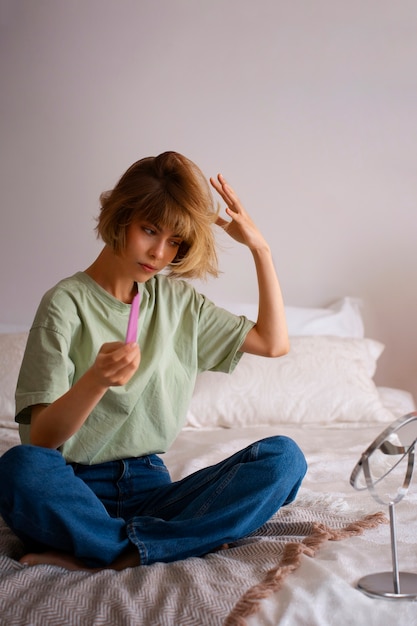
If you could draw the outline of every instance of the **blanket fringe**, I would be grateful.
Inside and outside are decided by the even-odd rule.
[[[246,618],[256,613],[260,606],[262,600],[280,589],[285,578],[300,566],[302,554],[313,558],[321,546],[327,541],[337,541],[352,536],[362,534],[365,530],[374,528],[383,523],[388,523],[387,517],[381,512],[363,517],[365,518],[353,522],[341,529],[333,529],[323,524],[313,523],[312,528],[312,534],[299,543],[293,542],[286,545],[279,565],[268,571],[264,579],[245,593],[232,610],[224,622],[224,626],[246,626]]]

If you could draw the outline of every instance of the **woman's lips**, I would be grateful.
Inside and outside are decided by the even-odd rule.
[[[156,267],[147,264],[141,263],[138,264],[143,268],[143,270],[149,273],[157,272],[158,271]]]

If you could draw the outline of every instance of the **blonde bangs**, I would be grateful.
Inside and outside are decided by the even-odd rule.
[[[143,218],[156,226],[165,228],[171,231],[189,245],[192,243],[195,237],[196,229],[190,211],[179,205],[173,200],[168,198],[160,206],[151,205],[148,210],[143,212]]]
[[[192,235],[192,239],[191,243],[179,250],[179,253],[170,266],[172,276],[180,276],[184,278],[204,278],[207,274],[218,277],[218,262],[215,241],[215,236],[212,227],[213,223],[198,226]]]

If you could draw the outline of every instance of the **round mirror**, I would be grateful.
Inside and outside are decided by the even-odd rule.
[[[417,439],[417,412],[413,412],[402,417],[385,429],[365,451],[361,456],[350,477],[351,485],[358,490],[369,489],[376,500],[380,503],[388,505],[399,502],[406,494],[411,480],[414,464],[414,450]]]
[[[414,465],[414,451],[417,440],[417,412],[407,414],[394,422],[380,434],[361,456],[352,473],[350,479],[351,485],[358,490],[368,489],[376,501],[389,506],[391,537],[391,547],[393,571],[371,574],[360,579],[358,583],[358,588],[369,596],[379,597],[416,600],[417,596],[417,573],[399,572],[398,567],[395,510],[395,506],[407,493],[412,477]]]

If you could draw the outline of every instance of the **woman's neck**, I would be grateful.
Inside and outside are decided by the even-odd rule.
[[[115,298],[125,303],[130,304],[138,291],[137,284],[129,277],[124,276],[121,270],[120,261],[115,253],[106,245],[97,258],[84,272],[98,284]]]

